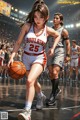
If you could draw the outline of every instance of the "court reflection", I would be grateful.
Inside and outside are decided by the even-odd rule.
[[[61,80],[60,82],[60,86],[59,86],[62,92],[59,95],[56,99],[56,104],[54,106],[50,107],[47,107],[44,103],[44,107],[43,110],[39,111],[36,111],[35,107],[36,105],[36,94],[35,96],[32,107],[32,120],[71,120],[72,116],[80,111],[80,83],[73,83],[73,81],[66,81],[66,84],[64,84]],[[25,102],[26,86],[25,87],[26,80],[25,76],[23,79],[18,80],[14,80],[9,77],[8,78],[2,79],[0,79],[0,111],[8,111],[9,115],[9,120],[17,120],[17,116],[20,111],[24,108]],[[42,89],[44,93],[48,98],[50,93],[51,84],[49,80],[49,78],[43,79],[40,78],[39,81],[42,85]]]

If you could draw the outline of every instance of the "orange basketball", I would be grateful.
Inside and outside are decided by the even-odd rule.
[[[20,61],[14,61],[13,64],[12,63],[8,69],[8,73],[10,77],[17,80],[17,79],[21,79],[25,74],[26,72],[26,68],[24,64]]]

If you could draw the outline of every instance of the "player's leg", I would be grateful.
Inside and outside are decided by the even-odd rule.
[[[78,64],[78,59],[75,59],[75,65],[76,77],[75,79],[78,80],[78,67],[79,69]]]
[[[49,100],[47,105],[54,105],[55,104],[55,100],[57,99],[55,99],[58,94],[60,93],[60,89],[58,88],[59,82],[59,73],[61,68],[62,68],[64,60],[64,49],[63,48],[59,48],[55,50],[55,54],[53,60],[51,60],[53,66],[52,71],[53,76],[52,83],[52,96],[54,96],[50,99]]]
[[[35,84],[35,88],[37,95],[37,96],[36,109],[40,110],[41,109],[43,108],[43,104],[46,98],[47,97],[43,94],[42,89],[40,83],[36,81]]]
[[[51,82],[52,88],[51,86],[51,91],[49,99],[51,99],[53,96],[53,65],[49,65],[48,67],[49,73],[49,77]]]
[[[31,117],[31,108],[35,93],[35,89],[34,85],[37,79],[42,72],[43,70],[43,66],[40,64],[36,63],[34,64],[33,64],[27,78],[26,85],[27,88],[26,93],[26,98],[25,111],[24,110],[22,114],[21,112],[18,116],[19,120],[22,118],[24,119],[22,120],[30,119]]]
[[[60,71],[60,67],[58,65],[54,65],[53,70],[52,69],[53,73],[52,85],[52,89],[49,100],[47,101],[47,105],[51,106],[55,104],[56,100],[57,99],[55,99],[58,94],[59,94],[60,90],[58,87],[59,83],[59,79],[58,76]]]
[[[74,59],[71,59],[70,68],[70,73],[69,80],[73,79],[72,78],[73,71],[75,64],[74,63]]]

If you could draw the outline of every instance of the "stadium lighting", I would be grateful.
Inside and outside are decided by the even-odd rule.
[[[20,14],[25,15],[26,15],[26,13],[22,11],[19,11]]]
[[[12,10],[14,10],[14,7],[11,7]]]
[[[26,15],[26,13],[24,12],[21,14]]]
[[[72,24],[69,26],[72,28],[74,28],[74,25]]]
[[[28,13],[25,14],[28,15]]]
[[[80,27],[80,23],[78,23],[77,22],[76,27]]]
[[[19,22],[24,23],[24,21],[20,20],[19,21]]]
[[[13,17],[9,17],[14,20],[16,19]]]
[[[14,20],[19,21],[19,19],[15,18],[14,19]]]
[[[74,24],[69,24],[71,25],[65,25],[65,28],[74,28]]]
[[[19,9],[15,9],[15,12],[19,11],[17,10]]]

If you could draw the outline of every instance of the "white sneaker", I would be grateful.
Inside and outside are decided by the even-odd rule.
[[[37,97],[37,101],[36,108],[37,109],[39,110],[43,108],[43,104],[46,99],[46,95],[45,97],[44,93],[42,97]]]
[[[23,112],[18,114],[18,120],[31,120],[31,110],[23,110]]]

